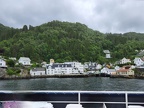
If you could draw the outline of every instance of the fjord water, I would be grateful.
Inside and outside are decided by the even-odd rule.
[[[118,78],[100,77],[89,77],[87,78],[46,78],[30,79],[12,80],[1,80],[0,83],[0,90],[74,90],[91,91],[144,91],[144,80],[140,79],[130,79]]]

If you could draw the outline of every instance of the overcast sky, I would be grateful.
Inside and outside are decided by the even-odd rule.
[[[94,30],[96,30],[100,31],[104,33],[108,33],[110,32],[114,33],[135,32],[140,32],[144,33],[144,0],[0,0],[0,23],[4,24],[4,25],[16,28],[22,28],[24,24],[25,25],[30,25],[35,26],[55,20],[65,21],[72,22],[78,22],[82,23],[86,25]]]

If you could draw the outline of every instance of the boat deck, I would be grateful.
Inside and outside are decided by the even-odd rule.
[[[129,105],[139,105],[144,106],[144,92],[120,91],[0,91],[0,101],[39,101],[45,101],[53,104],[54,108],[65,108],[67,104],[80,104],[84,107],[82,108],[128,108]]]

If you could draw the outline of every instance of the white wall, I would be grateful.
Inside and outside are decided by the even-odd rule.
[[[136,66],[140,66],[144,64],[144,61],[141,60],[141,58],[135,58],[134,60],[134,64],[136,64]]]
[[[64,62],[67,64],[71,64],[73,68],[77,68],[78,70],[78,72],[83,73],[84,71],[84,65],[80,64],[82,63],[76,62]],[[77,73],[75,72],[77,71],[73,69],[73,71],[75,71],[74,73]]]
[[[30,75],[33,76],[37,76],[46,75],[45,72],[46,71],[34,71],[30,70]]]
[[[7,62],[2,59],[0,59],[0,67],[7,67],[6,63]]]

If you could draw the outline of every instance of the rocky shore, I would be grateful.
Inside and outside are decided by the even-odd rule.
[[[126,76],[116,75],[112,75],[98,74],[72,74],[70,75],[49,75],[35,76],[26,75],[18,76],[14,75],[10,76],[8,75],[2,76],[1,75],[0,80],[12,80],[25,79],[29,79],[44,78],[77,78],[92,77],[103,77],[118,78],[126,78],[133,79],[131,78],[140,79],[144,79],[144,76]]]
[[[90,77],[89,75],[78,74],[75,74],[71,75],[50,75],[36,76],[10,76],[0,77],[0,80],[5,80],[18,79],[29,79],[42,78],[77,78]]]

